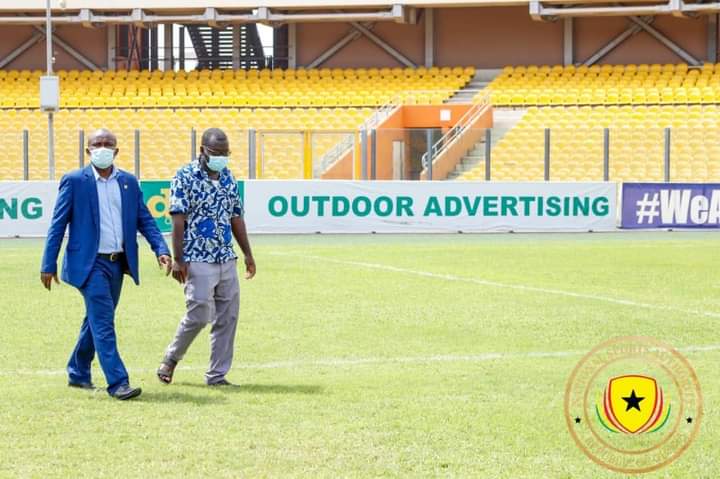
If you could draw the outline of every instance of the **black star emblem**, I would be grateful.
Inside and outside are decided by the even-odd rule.
[[[621,398],[627,403],[626,410],[627,412],[631,409],[635,409],[640,412],[640,402],[646,398],[644,397],[638,397],[633,389],[630,396]]]
[[[692,417],[687,417],[686,420],[688,424],[692,423],[693,419]]]
[[[579,417],[575,417],[574,421],[575,421],[576,424],[579,424],[581,422],[581,418]]]

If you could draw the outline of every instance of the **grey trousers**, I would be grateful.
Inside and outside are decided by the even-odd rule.
[[[234,345],[239,309],[239,285],[236,260],[225,263],[211,263],[189,262],[187,279],[185,285],[185,292],[187,312],[181,321],[172,342],[168,347],[165,354],[165,362],[175,364],[183,358],[190,345],[207,323],[212,324],[210,335],[210,346],[211,352],[209,368],[205,375],[206,384],[212,384],[224,379],[232,364]]]

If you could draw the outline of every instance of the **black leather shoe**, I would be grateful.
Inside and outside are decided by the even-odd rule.
[[[122,385],[111,395],[115,398],[121,400],[128,400],[136,397],[140,395],[142,391],[141,388],[132,388],[128,385]]]
[[[83,382],[68,382],[68,386],[74,388],[84,389],[89,390],[94,390],[95,386],[91,383]]]
[[[219,386],[232,386],[232,383],[231,383],[224,379],[221,380],[216,382],[208,384],[208,386],[214,387]]]

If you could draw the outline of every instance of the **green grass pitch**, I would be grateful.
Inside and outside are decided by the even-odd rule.
[[[720,251],[717,234],[666,232],[562,235],[253,236],[258,277],[241,285],[241,315],[236,344],[235,366],[228,377],[237,387],[217,390],[202,385],[208,354],[207,332],[202,333],[179,368],[173,386],[162,386],[153,374],[184,310],[182,287],[160,274],[148,249],[142,248],[140,288],[127,279],[116,319],[120,349],[134,384],[145,390],[139,400],[123,403],[110,399],[102,389],[94,393],[68,389],[63,370],[79,329],[84,309],[78,292],[65,284],[47,293],[39,283],[41,240],[2,240],[0,249],[0,477],[388,477],[595,478],[619,476],[595,465],[581,453],[567,432],[562,410],[565,382],[580,356],[598,343],[618,335],[651,335],[679,347],[712,346],[686,354],[698,373],[705,399],[705,415],[698,439],[678,461],[648,477],[720,478],[720,326]],[[104,378],[95,361],[94,382],[104,387]],[[566,351],[566,355],[533,355]]]

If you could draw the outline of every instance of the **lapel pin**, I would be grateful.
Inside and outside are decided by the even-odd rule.
[[[129,187],[126,185],[124,185],[124,189],[127,189]]]

